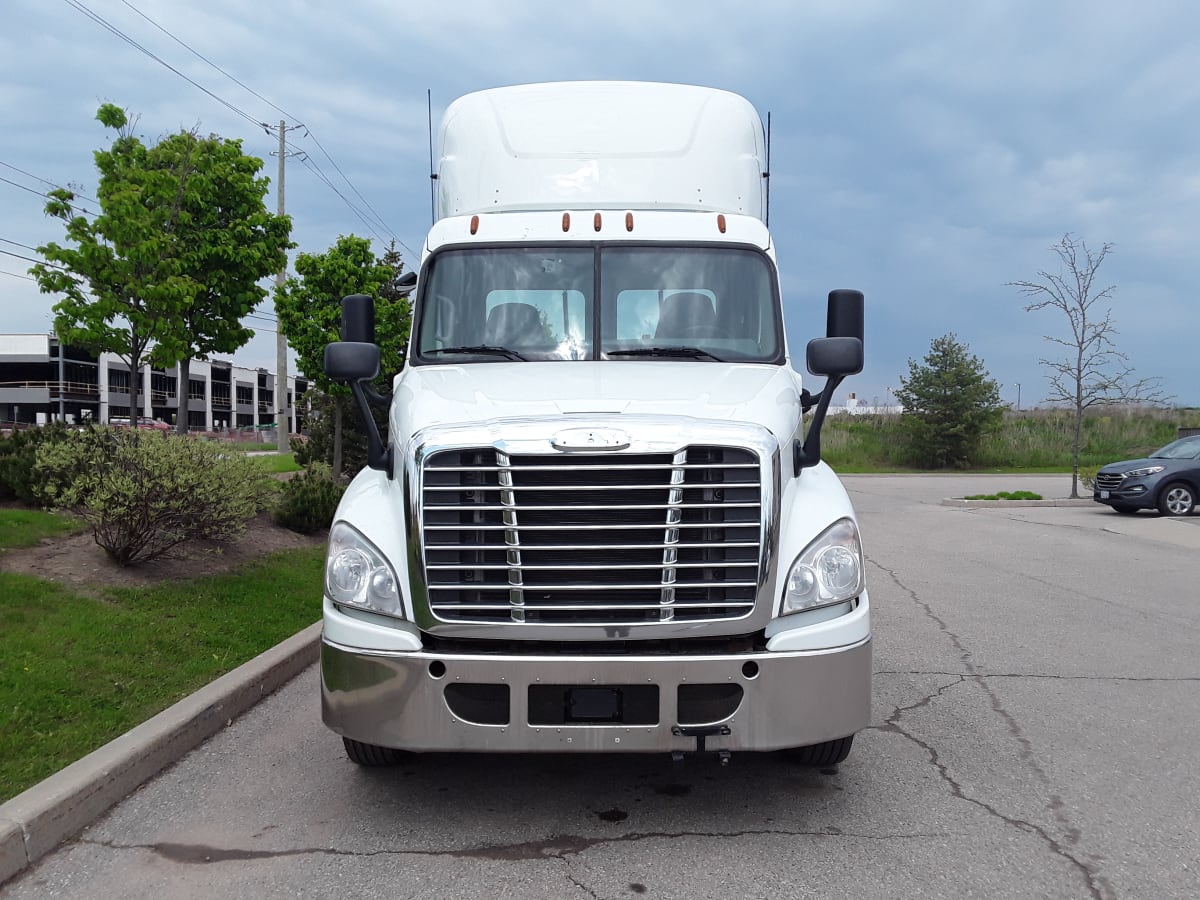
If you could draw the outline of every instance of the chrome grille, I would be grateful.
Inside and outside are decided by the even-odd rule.
[[[1125,477],[1122,473],[1098,473],[1095,478],[1095,485],[1097,489],[1104,490],[1114,490],[1120,487]]]
[[[424,565],[430,609],[442,621],[484,623],[637,624],[738,619],[752,613],[758,586],[762,536],[760,466],[757,454],[742,447],[690,446],[673,453],[635,453],[512,455],[490,448],[445,450],[425,458],[422,495]]]

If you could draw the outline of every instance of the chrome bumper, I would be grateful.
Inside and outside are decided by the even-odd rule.
[[[427,652],[374,654],[322,640],[322,714],[326,726],[359,742],[415,751],[520,752],[652,752],[696,749],[762,751],[804,746],[853,734],[869,724],[871,700],[871,639],[830,651],[768,652],[722,656],[636,656],[602,657],[479,655],[449,655]]]

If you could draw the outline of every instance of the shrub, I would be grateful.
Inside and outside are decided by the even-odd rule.
[[[1080,484],[1089,492],[1094,491],[1095,487],[1095,480],[1099,470],[1100,466],[1083,466],[1081,465],[1079,469],[1079,476]]]
[[[244,533],[247,522],[266,504],[273,493],[274,480],[251,459],[241,454],[226,454],[220,446],[180,436],[146,432],[93,429],[68,435],[63,442],[45,444],[38,450],[35,467],[45,497],[56,506],[73,509],[91,525],[96,541],[117,564],[125,566],[179,553],[179,546],[198,539],[232,543]]]
[[[291,530],[307,534],[330,528],[338,504],[345,490],[344,486],[333,479],[329,467],[320,463],[311,463],[304,472],[285,483],[282,496],[274,512],[277,523]]]
[[[1044,499],[1042,495],[1035,492],[1023,490],[1010,492],[1006,491],[1002,491],[992,494],[982,494],[968,495],[962,499],[971,500],[1040,500]]]
[[[14,500],[26,506],[42,506],[45,500],[40,489],[40,480],[35,476],[34,467],[38,448],[44,444],[60,443],[75,432],[63,423],[52,423],[45,426],[16,431],[7,437],[0,438],[0,500]]]

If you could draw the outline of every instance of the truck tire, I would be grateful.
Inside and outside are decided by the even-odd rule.
[[[834,740],[803,747],[789,749],[784,751],[788,758],[801,765],[810,766],[826,766],[835,765],[845,760],[849,754],[853,744],[854,734]]]
[[[396,749],[359,742],[349,738],[343,737],[343,741],[346,753],[349,759],[360,766],[377,767],[397,765],[404,760],[407,755],[402,751]]]

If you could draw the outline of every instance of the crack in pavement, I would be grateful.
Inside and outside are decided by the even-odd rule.
[[[1039,836],[1055,854],[1067,861],[1085,880],[1090,896],[1098,900],[1117,896],[1111,885],[1096,869],[1093,862],[1089,863],[1069,851],[1080,842],[1082,831],[1071,820],[1047,773],[1037,760],[1031,743],[1025,735],[1015,717],[1006,709],[989,683],[989,678],[978,670],[972,660],[972,654],[941,617],[891,570],[872,560],[871,564],[887,575],[896,586],[910,597],[949,640],[959,654],[965,673],[945,673],[956,680],[907,707],[897,707],[881,726],[873,726],[877,730],[897,733],[923,749],[955,797],[977,806],[1012,827]],[[963,683],[968,679],[979,686],[988,697],[991,708],[1004,722],[1007,730],[1018,746],[1018,754],[1022,762],[1031,769],[1046,788],[1049,800],[1047,807],[1063,832],[1064,840],[1057,839],[1041,826],[1003,813],[983,800],[968,795],[950,773],[936,749],[903,727],[899,721],[905,713],[928,705],[951,688]]]
[[[687,831],[669,832],[634,832],[610,836],[558,835],[535,841],[442,850],[396,849],[349,850],[332,847],[308,847],[267,850],[216,847],[211,845],[162,842],[129,844],[82,838],[74,843],[117,851],[132,850],[148,851],[170,861],[184,864],[205,865],[224,862],[284,858],[298,856],[332,856],[366,858],[378,856],[411,856],[502,861],[559,860],[566,861],[596,847],[653,840],[676,840],[690,838],[715,839],[764,836],[805,837],[883,841],[902,839],[946,838],[952,835],[944,832],[873,833],[845,831],[836,827],[816,830],[757,829],[722,832]]]
[[[968,673],[933,670],[877,670],[874,675],[883,675],[943,676],[969,678],[974,680],[989,679],[1036,679],[1095,682],[1164,683],[1200,683],[1200,676],[1146,676],[1082,675],[1056,675],[1037,673]]]

